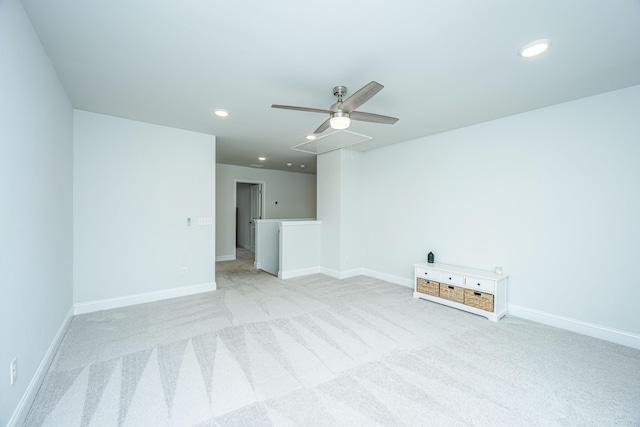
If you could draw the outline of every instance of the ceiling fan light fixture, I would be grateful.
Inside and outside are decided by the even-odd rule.
[[[330,118],[330,127],[337,130],[341,130],[346,129],[349,127],[350,123],[350,118],[347,116],[335,116]]]

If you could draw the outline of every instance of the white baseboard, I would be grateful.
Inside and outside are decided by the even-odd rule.
[[[354,269],[340,272],[339,277],[341,279],[345,279],[357,276],[364,275],[364,269],[362,268],[356,268],[358,269]]]
[[[344,279],[360,275],[364,275],[407,287],[413,288],[413,283],[412,279],[395,276],[364,268],[359,268],[346,271],[339,271],[320,266],[320,271],[318,272],[337,279]]]
[[[82,314],[134,305],[162,300],[179,297],[216,290],[217,287],[215,282],[210,282],[196,285],[181,287],[158,291],[131,295],[94,301],[78,303],[74,304],[74,315]]]
[[[412,288],[414,287],[413,283],[413,279],[409,279],[384,273],[369,269],[364,269],[363,274],[368,276],[389,282],[403,286],[407,287]]]
[[[353,277],[364,274],[364,270],[361,268],[354,269],[346,271],[339,271],[331,269],[325,267],[321,267],[319,272],[328,276],[338,279],[344,279]]]
[[[319,273],[335,278],[340,279],[340,272],[336,270],[331,269],[324,267],[319,267]]]
[[[603,326],[561,316],[517,305],[509,304],[508,307],[509,315],[556,327],[589,336],[601,339],[634,348],[640,349],[640,335]]]
[[[236,259],[236,255],[234,254],[230,255],[226,255],[216,256],[215,260],[216,262],[225,261],[229,261],[234,260]]]
[[[59,328],[29,384],[26,389],[13,414],[7,423],[7,427],[15,427],[23,425],[25,420],[41,385],[65,334],[73,315],[73,308],[71,308],[63,320]]]
[[[284,280],[297,277],[320,273],[320,267],[313,267],[309,268],[295,270],[285,271],[286,272],[278,271],[278,278]]]

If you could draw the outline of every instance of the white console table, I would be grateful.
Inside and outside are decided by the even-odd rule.
[[[414,286],[414,298],[419,298],[435,302],[486,317],[493,322],[507,314],[507,291],[508,275],[499,275],[489,271],[482,270],[437,263],[420,263],[414,265],[415,269]]]

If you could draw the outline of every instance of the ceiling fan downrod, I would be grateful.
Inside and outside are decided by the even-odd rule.
[[[338,103],[342,103],[343,101],[343,96],[346,95],[347,91],[347,87],[345,86],[337,86],[333,88],[333,93],[338,99]]]
[[[338,98],[337,102],[330,107],[330,120],[329,118],[330,127],[334,129],[341,130],[348,128],[350,124],[350,114],[344,111],[340,108],[343,102],[343,97],[347,92],[346,86],[336,86],[333,91],[334,95]]]

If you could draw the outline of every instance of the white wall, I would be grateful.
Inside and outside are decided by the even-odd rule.
[[[363,153],[346,149],[339,151],[341,156],[341,184],[340,203],[342,220],[340,242],[341,257],[340,272],[350,272],[363,266],[363,250],[362,243],[364,236],[364,217],[369,213],[364,210],[363,201],[364,182],[363,173]]]
[[[202,134],[75,110],[74,130],[74,302],[81,303],[215,283],[215,226],[197,226],[197,217],[215,217],[215,136]],[[188,276],[181,276],[181,267],[187,267]],[[192,218],[192,225],[187,227],[187,218]]]
[[[235,211],[236,205],[235,192],[236,180],[253,182],[258,181],[265,182],[264,194],[265,206],[264,219],[316,218],[316,175],[227,165],[218,163],[216,173],[216,257],[220,259],[235,259]]]
[[[640,86],[612,92],[375,150],[365,153],[365,268],[404,278],[412,278],[412,263],[426,260],[426,253],[433,251],[438,262],[488,269],[500,264],[509,275],[509,304],[636,334],[640,332],[637,302],[640,298],[636,269],[640,245],[640,119]]]
[[[285,279],[308,275],[320,272],[321,246],[321,221],[283,221],[279,223],[279,259],[278,278]]]
[[[26,412],[39,384],[38,379],[47,368],[46,359],[56,349],[51,347],[71,315],[72,301],[72,107],[40,42],[18,0],[2,0],[0,4],[0,192],[2,199],[0,214],[0,288],[2,304],[0,311],[0,425],[20,422],[20,407]],[[9,363],[15,356],[18,361],[17,383],[9,385]]]
[[[345,277],[362,273],[363,259],[363,217],[365,213],[363,209],[363,153],[346,149],[333,151],[318,156],[318,219],[322,221],[322,240],[321,263],[323,273],[336,277]]]
[[[340,258],[341,204],[341,156],[340,151],[336,150],[317,156],[317,218],[322,221],[321,246],[321,265],[326,274],[334,271],[333,276],[339,275],[340,269]]]
[[[280,245],[279,232],[281,221],[276,219],[269,220],[255,220],[255,267],[263,270],[275,275],[277,275],[279,270]]]

